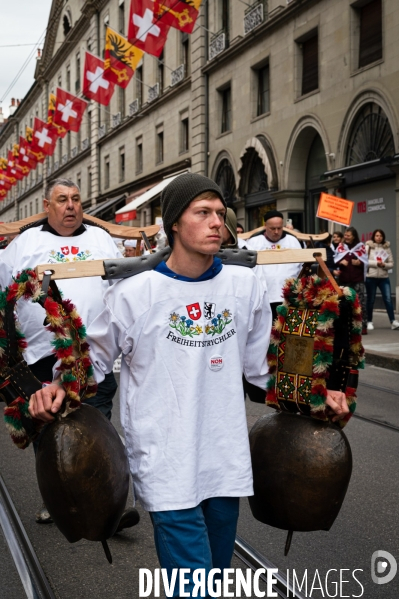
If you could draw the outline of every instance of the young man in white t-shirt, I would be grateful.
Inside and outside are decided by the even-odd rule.
[[[253,495],[252,474],[242,382],[242,373],[253,384],[265,390],[268,377],[266,358],[271,326],[271,314],[266,290],[249,268],[223,265],[215,255],[221,245],[226,206],[221,190],[213,181],[200,175],[189,173],[178,177],[165,188],[162,197],[162,213],[165,232],[172,247],[169,258],[154,269],[120,281],[106,293],[104,311],[90,326],[88,333],[96,375],[99,379],[122,350],[121,385],[121,417],[136,496],[151,516],[156,547],[161,566],[170,572],[174,568],[203,568],[208,572],[213,568],[228,569],[233,554],[239,508],[239,497]],[[59,386],[50,386],[31,397],[30,414],[49,422],[61,405],[64,393]],[[330,391],[327,401],[340,418],[348,411],[344,394]],[[180,596],[177,586],[173,596]]]

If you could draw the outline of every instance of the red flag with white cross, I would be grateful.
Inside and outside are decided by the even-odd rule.
[[[197,320],[201,317],[202,313],[201,311],[200,304],[197,302],[186,306],[187,312],[189,316],[192,320]]]
[[[70,93],[58,87],[56,93],[55,109],[52,122],[68,130],[78,132],[80,128],[83,115],[88,105],[86,101],[77,97]]]
[[[56,146],[57,138],[58,138],[55,132],[51,129],[51,125],[43,121],[37,117],[35,117],[33,134],[31,148],[35,152],[41,152],[47,155],[51,156],[54,152]]]
[[[83,78],[83,86],[82,90],[85,97],[89,99],[92,99],[101,104],[106,106],[109,104],[115,88],[115,84],[104,78],[104,61],[92,54],[86,51]]]
[[[163,23],[187,33],[191,34],[194,28],[196,20],[198,16],[200,7],[202,0],[154,0],[154,11],[155,17],[159,17]]]
[[[136,47],[154,56],[159,57],[165,44],[168,32],[170,28],[162,19],[154,15],[154,4],[153,0],[131,0],[128,30],[128,41]]]

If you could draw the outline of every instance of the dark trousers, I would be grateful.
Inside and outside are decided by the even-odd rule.
[[[273,324],[277,316],[277,307],[281,305],[282,303],[282,301],[278,301],[280,302],[271,302],[270,305],[272,313]]]
[[[377,288],[379,288],[382,296],[389,319],[391,323],[395,320],[394,310],[391,295],[391,289],[389,277],[384,278],[368,277],[366,278],[367,300],[367,316],[368,322],[372,322],[374,302],[375,302],[376,292]]]

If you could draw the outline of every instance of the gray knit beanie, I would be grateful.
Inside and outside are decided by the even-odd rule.
[[[162,192],[161,197],[161,205],[163,224],[164,229],[168,239],[173,225],[192,201],[201,194],[205,192],[213,192],[219,197],[225,207],[227,206],[221,189],[214,181],[202,175],[194,173],[186,173],[178,176],[168,184]]]

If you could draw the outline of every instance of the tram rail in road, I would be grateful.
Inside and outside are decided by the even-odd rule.
[[[27,534],[23,526],[7,488],[3,479],[0,474],[0,525],[2,529],[12,557],[26,595],[27,599],[55,599],[54,595],[41,566]]]

